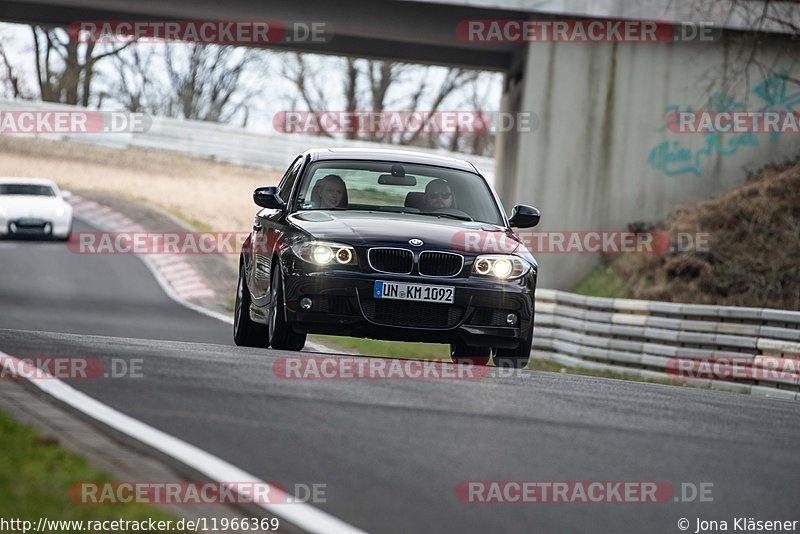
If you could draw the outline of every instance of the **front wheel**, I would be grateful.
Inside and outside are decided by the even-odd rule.
[[[517,348],[513,349],[497,349],[494,359],[496,367],[501,367],[517,369],[521,369],[526,367],[529,361],[533,337],[533,326],[525,339],[521,339]]]
[[[285,321],[284,304],[285,300],[282,278],[277,262],[273,262],[271,282],[271,298],[269,307],[270,321],[269,335],[270,339],[270,344],[273,349],[297,351],[302,350],[305,344],[307,335],[304,333],[297,333],[292,330],[290,325]]]
[[[451,344],[451,358],[453,362],[457,364],[486,366],[490,362],[492,349],[489,347],[474,347],[458,344]]]
[[[251,303],[249,291],[246,282],[244,264],[240,265],[236,296],[234,318],[234,341],[237,346],[242,346],[264,348],[269,348],[269,334],[266,326],[252,321],[249,314]]]
[[[67,242],[70,240],[73,229],[72,227],[72,223],[71,222],[69,228],[67,232],[64,236],[56,236],[54,235],[52,236],[54,240],[59,241]]]

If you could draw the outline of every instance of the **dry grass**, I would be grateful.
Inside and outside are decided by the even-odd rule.
[[[169,211],[181,213],[190,219],[202,221],[211,228],[221,231],[249,231],[257,208],[252,201],[252,192],[256,187],[276,184],[282,175],[282,171],[271,171],[213,161],[170,152],[138,149],[121,150],[71,142],[15,138],[0,135],[0,176],[40,177],[54,180],[63,188],[102,191],[145,201]]]
[[[673,214],[663,228],[673,236],[680,232],[690,233],[705,232],[710,234],[710,250],[673,253],[662,255],[639,255],[638,261],[613,261],[613,268],[627,284],[635,298],[679,302],[776,308],[800,310],[800,161],[790,164],[765,168],[743,186],[716,199]]]

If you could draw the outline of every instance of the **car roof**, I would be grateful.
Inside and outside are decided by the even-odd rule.
[[[332,160],[353,160],[384,161],[415,164],[431,165],[456,169],[473,173],[480,174],[476,167],[468,161],[441,155],[406,150],[359,148],[320,148],[306,151],[306,154],[310,155],[311,161]]]
[[[51,180],[39,178],[15,177],[0,177],[0,184],[19,184],[42,185],[47,185],[57,187],[55,183]]]

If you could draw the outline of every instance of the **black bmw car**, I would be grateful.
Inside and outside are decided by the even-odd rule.
[[[387,340],[449,343],[454,362],[487,364],[492,356],[498,366],[524,367],[528,361],[533,335],[534,297],[538,266],[535,260],[511,229],[533,227],[539,223],[539,210],[528,206],[516,206],[509,220],[489,183],[471,163],[450,158],[404,151],[353,149],[322,149],[305,151],[294,160],[277,187],[256,188],[253,201],[262,208],[242,249],[235,311],[234,338],[237,345],[292,350],[302,350],[309,332]]]

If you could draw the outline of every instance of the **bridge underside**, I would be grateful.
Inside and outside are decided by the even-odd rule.
[[[67,25],[75,21],[110,20],[137,20],[170,19],[279,21],[287,27],[293,23],[323,22],[332,29],[333,37],[328,43],[285,43],[269,45],[274,48],[305,52],[396,60],[413,63],[447,65],[484,70],[507,71],[512,67],[515,55],[523,46],[512,43],[462,43],[456,36],[456,27],[459,21],[466,19],[525,18],[526,14],[518,11],[436,4],[378,0],[293,0],[289,2],[282,0],[228,0],[222,4],[215,0],[28,0],[20,2],[2,0],[0,4],[0,19],[11,22]]]

